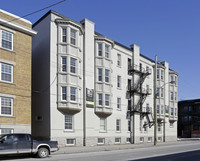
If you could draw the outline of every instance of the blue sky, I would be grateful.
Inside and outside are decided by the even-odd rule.
[[[78,22],[84,18],[88,19],[95,22],[95,30],[100,33],[127,46],[134,43],[141,47],[141,53],[149,58],[154,59],[156,53],[159,61],[166,61],[170,63],[170,68],[178,72],[179,74],[178,81],[179,85],[178,98],[180,100],[193,99],[200,98],[200,73],[198,65],[199,65],[200,57],[200,0],[66,0],[65,2],[51,8],[52,9]],[[60,1],[61,0],[1,0],[1,9],[8,11],[19,16],[22,16]],[[25,17],[33,23],[37,21],[40,17],[46,13],[49,9],[43,11],[27,17]]]

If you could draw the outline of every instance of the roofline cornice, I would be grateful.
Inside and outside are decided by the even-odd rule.
[[[28,28],[19,24],[11,22],[8,21],[8,20],[1,18],[0,19],[0,25],[10,28],[12,28],[12,29],[20,31],[31,36],[33,36],[37,34],[38,33],[30,28]]]

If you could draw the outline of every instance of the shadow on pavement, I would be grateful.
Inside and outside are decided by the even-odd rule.
[[[23,159],[33,158],[35,158],[35,157],[28,155],[0,155],[0,160],[11,160],[22,159],[22,160],[23,161]],[[37,159],[37,158],[36,157],[36,159]]]
[[[200,150],[195,150],[197,151],[192,151],[188,152],[180,153],[168,155],[155,157],[147,158],[132,160],[128,160],[131,161],[200,161]]]

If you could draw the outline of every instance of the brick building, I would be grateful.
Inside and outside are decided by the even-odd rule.
[[[36,32],[32,28],[32,24],[28,21],[17,16],[7,12],[0,9],[0,134],[6,133],[21,132],[31,132],[31,56],[32,36],[36,35]]]
[[[195,99],[193,100],[189,100],[179,101],[178,104],[178,137],[187,138],[193,138],[200,137],[200,99]]]

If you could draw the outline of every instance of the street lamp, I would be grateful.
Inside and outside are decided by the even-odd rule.
[[[158,144],[157,143],[157,110],[156,106],[157,90],[157,54],[155,57],[155,66],[154,71],[155,69],[154,74],[154,145]],[[165,143],[165,114],[164,117],[164,127],[163,125],[164,130],[163,134],[164,136],[163,140]],[[166,83],[160,87],[158,88],[161,88],[167,84],[170,83],[174,84],[175,82],[176,81],[171,81]]]

